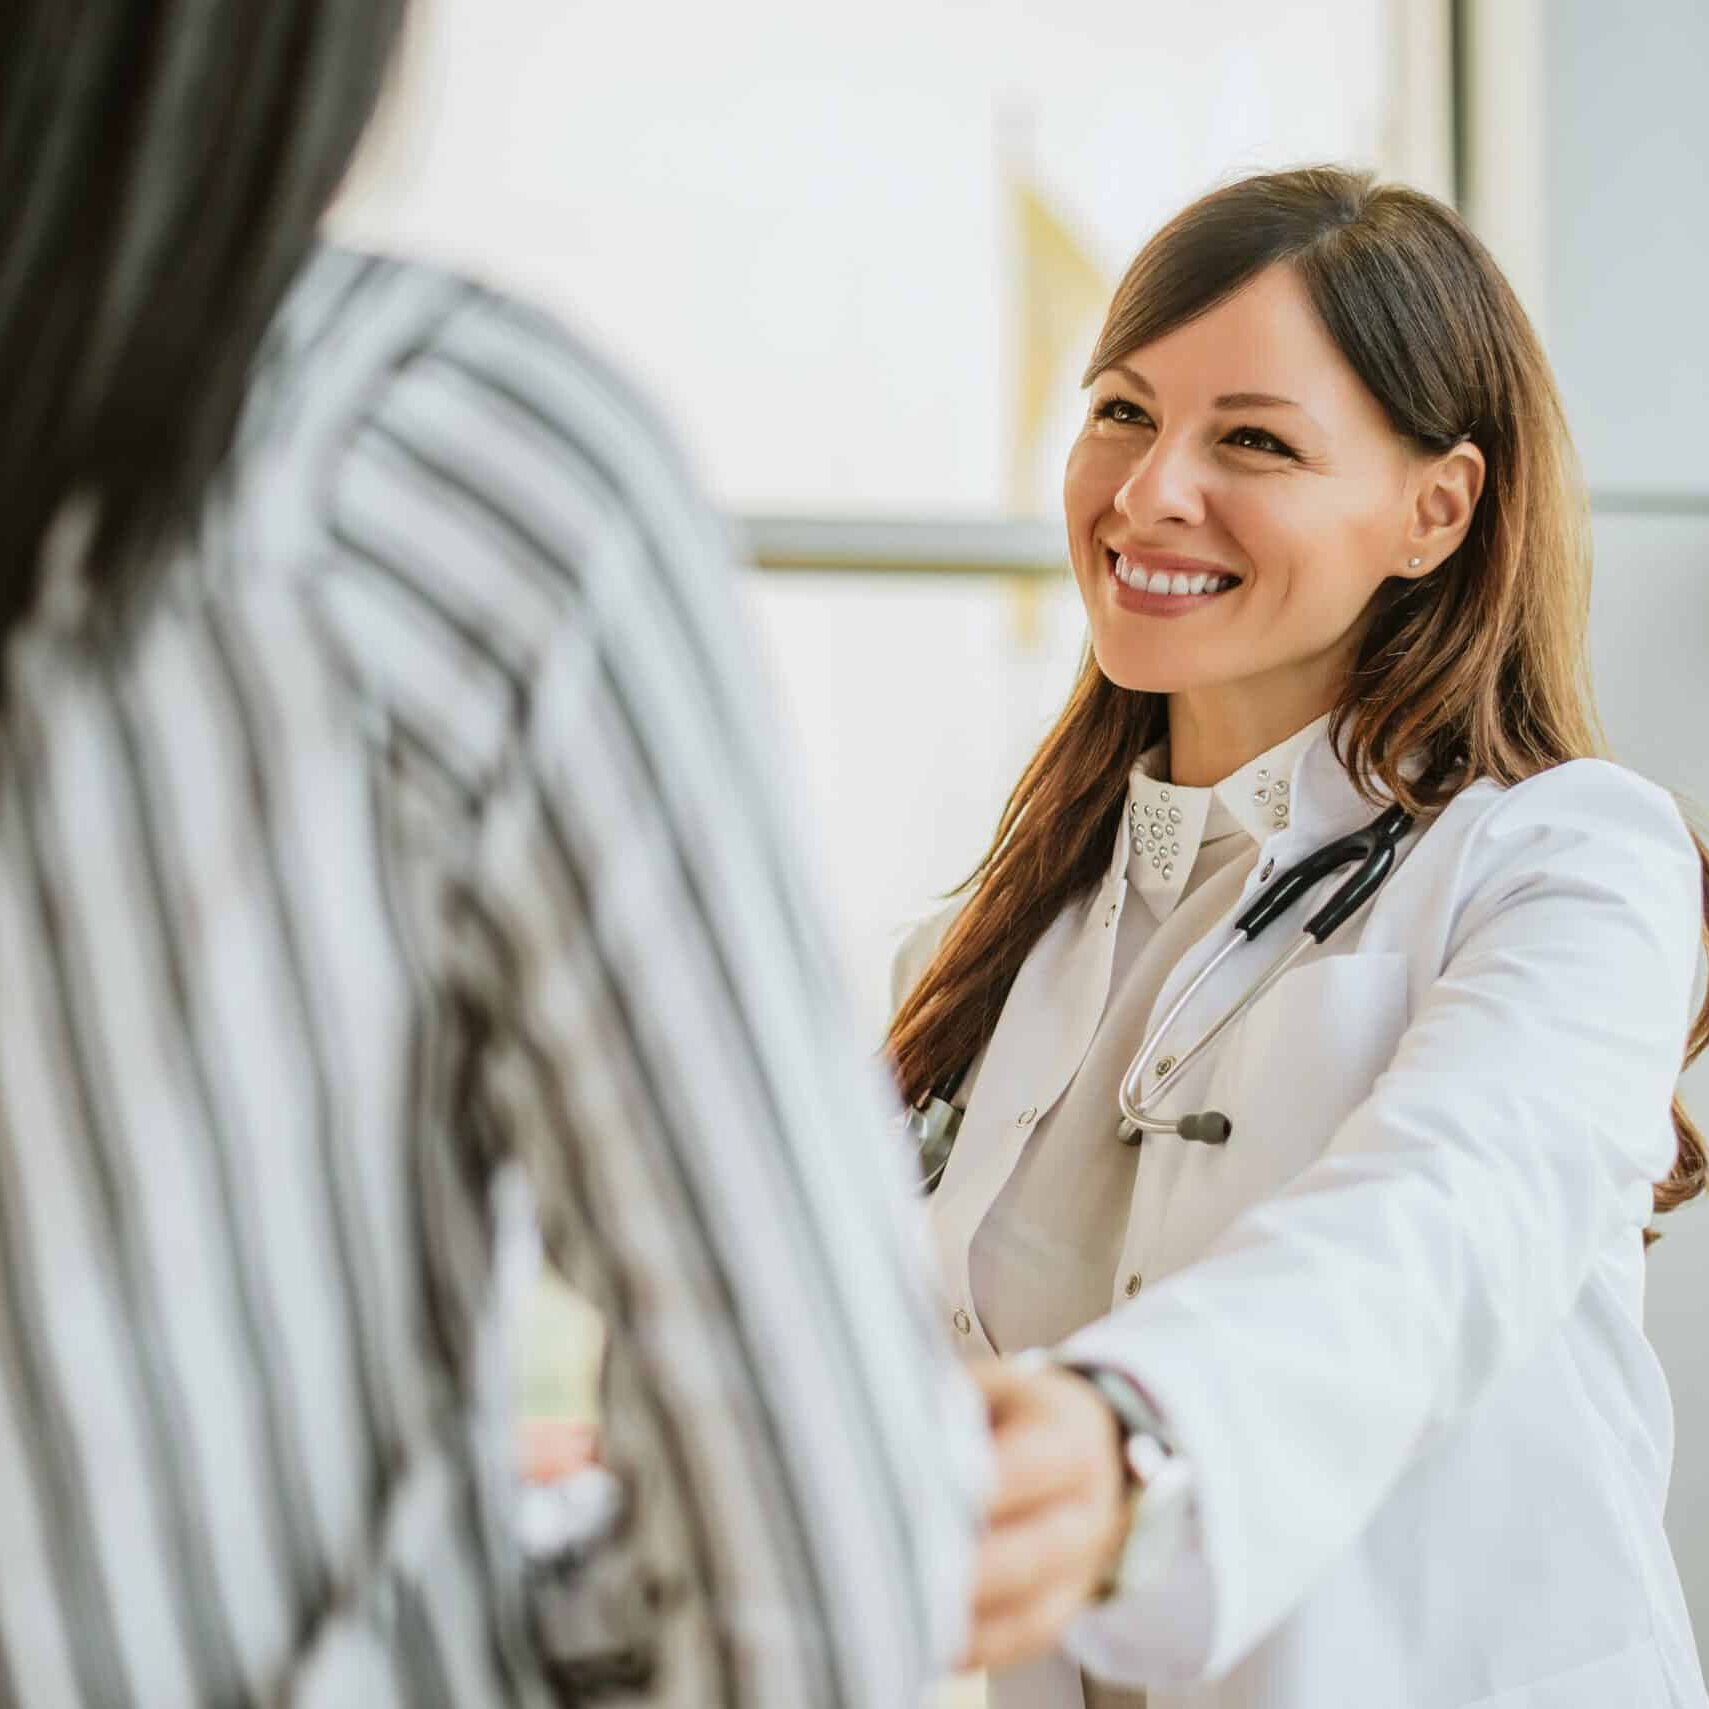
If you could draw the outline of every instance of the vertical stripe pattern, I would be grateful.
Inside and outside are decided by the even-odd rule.
[[[720,525],[699,502],[665,433],[604,364],[548,319],[440,272],[329,248],[310,263],[269,339],[235,454],[194,538],[165,566],[121,646],[90,646],[69,599],[51,600],[8,650],[0,763],[0,1281],[0,1704],[35,1705],[524,1705],[609,1700],[737,1709],[895,1709],[916,1701],[959,1643],[983,1457],[975,1409],[929,1311],[921,1241],[870,1069],[852,1052],[815,910],[801,889]],[[534,1580],[510,1534],[500,1187],[526,1177],[550,1258],[608,1319],[606,1454],[633,1494],[623,1526],[587,1563]]]

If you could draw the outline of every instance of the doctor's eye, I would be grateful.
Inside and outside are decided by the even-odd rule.
[[[1235,428],[1226,436],[1224,442],[1238,449],[1257,451],[1288,458],[1297,461],[1299,454],[1269,431],[1254,427],[1244,426]]]
[[[1094,405],[1092,413],[1095,419],[1111,421],[1119,425],[1150,425],[1150,418],[1141,407],[1125,398],[1116,396],[1102,399]]]

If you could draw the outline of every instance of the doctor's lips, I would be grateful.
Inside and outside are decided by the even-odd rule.
[[[1175,597],[1196,596],[1223,592],[1238,585],[1241,578],[1231,575],[1216,564],[1171,553],[1140,550],[1130,556],[1105,547],[1106,562],[1113,577],[1132,592]]]

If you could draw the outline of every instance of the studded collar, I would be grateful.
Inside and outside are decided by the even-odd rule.
[[[1273,747],[1212,787],[1189,787],[1168,782],[1166,742],[1148,750],[1131,772],[1122,828],[1129,880],[1159,920],[1166,918],[1180,898],[1202,847],[1237,835],[1259,844],[1275,833],[1289,828],[1292,810],[1290,796],[1297,762],[1329,724],[1325,715]]]

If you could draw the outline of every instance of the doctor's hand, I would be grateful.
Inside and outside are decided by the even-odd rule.
[[[1017,1665],[1049,1651],[1106,1578],[1125,1540],[1129,1510],[1120,1428],[1107,1402],[1083,1379],[1060,1369],[993,1362],[972,1368],[986,1399],[995,1447],[997,1486],[987,1512],[987,1533],[979,1556],[969,1668],[993,1668]]]

